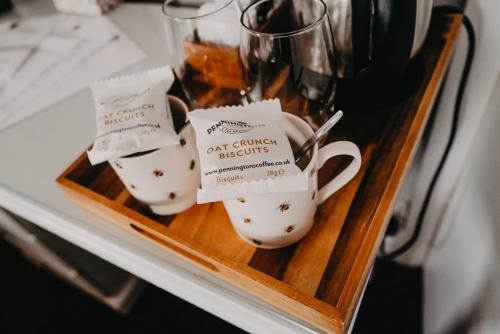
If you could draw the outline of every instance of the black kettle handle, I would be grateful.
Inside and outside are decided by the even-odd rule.
[[[357,29],[353,29],[353,62],[355,70],[362,77],[367,75],[374,76],[383,76],[388,79],[400,75],[406,67],[410,59],[414,39],[416,22],[417,0],[352,0],[353,24]]]

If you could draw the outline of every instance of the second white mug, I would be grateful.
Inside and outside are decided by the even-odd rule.
[[[234,228],[241,238],[256,247],[271,249],[284,247],[296,242],[304,237],[312,227],[314,220],[314,216],[318,206],[353,178],[359,170],[361,165],[361,155],[359,149],[354,143],[347,141],[339,141],[326,145],[319,149],[317,143],[311,151],[308,164],[302,171],[308,177],[309,187],[307,191],[276,193],[257,196],[242,197],[237,199],[224,201],[224,205]],[[318,171],[330,158],[341,155],[347,155],[353,158],[352,162],[339,174],[318,190],[317,182]],[[285,113],[285,126],[287,135],[300,146],[313,134],[313,130],[305,121],[289,113]]]

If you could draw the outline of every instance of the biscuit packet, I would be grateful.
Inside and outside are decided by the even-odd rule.
[[[141,73],[109,79],[97,82],[91,85],[96,111],[97,132],[93,147],[88,152],[88,157],[92,165],[132,154],[178,144],[179,139],[175,131],[166,93],[174,81],[174,76],[170,67],[164,66]]]
[[[279,192],[300,191],[308,189],[307,178],[295,164],[292,149],[283,126],[284,118],[282,114],[279,100],[274,99],[246,105],[194,110],[188,114],[189,119],[195,130],[197,146],[200,157],[202,185],[197,194],[197,203],[204,203],[232,199],[244,196],[249,196]]]

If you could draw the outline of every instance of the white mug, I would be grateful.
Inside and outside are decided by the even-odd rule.
[[[152,211],[159,215],[165,215],[176,214],[189,208],[196,203],[196,195],[200,182],[200,169],[198,155],[195,143],[195,133],[190,123],[186,124],[188,108],[183,101],[173,96],[168,95],[168,102],[173,115],[177,115],[184,126],[179,130],[179,145],[164,147],[153,151],[119,158],[109,162],[116,173],[132,196],[149,206]]]
[[[352,179],[360,169],[361,163],[361,155],[359,149],[354,143],[346,141],[339,141],[326,145],[319,149],[317,143],[313,148],[308,164],[302,172],[307,175],[309,182],[309,189],[304,191],[276,193],[257,196],[243,197],[236,199],[224,201],[224,205],[234,228],[243,240],[259,248],[272,249],[284,247],[296,242],[304,237],[311,230],[314,220],[314,216],[318,206]],[[353,156],[352,162],[339,174],[318,190],[317,179],[318,171],[330,158],[341,155]],[[288,137],[301,146],[314,132],[307,123],[298,117],[285,112],[285,126]]]

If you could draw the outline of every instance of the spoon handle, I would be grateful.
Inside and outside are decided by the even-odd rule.
[[[318,129],[294,154],[295,158],[295,163],[297,163],[320,139],[327,134],[334,125],[340,120],[343,115],[343,111],[339,110]]]

